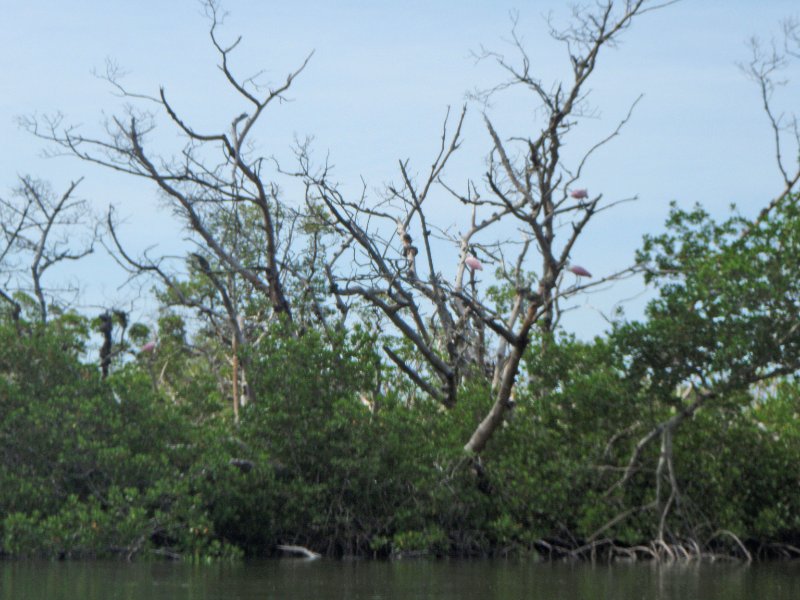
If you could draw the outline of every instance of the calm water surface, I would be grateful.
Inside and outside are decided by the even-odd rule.
[[[282,560],[228,565],[197,566],[178,563],[110,563],[0,562],[0,598],[7,600],[193,600],[315,599],[384,600],[392,599],[485,600],[522,598],[532,600],[796,600],[800,599],[800,562],[750,566],[725,564],[656,566],[647,564],[602,566],[582,564],[533,564],[521,562],[475,561],[431,561],[357,562]]]

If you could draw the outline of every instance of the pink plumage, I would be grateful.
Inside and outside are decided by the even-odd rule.
[[[473,256],[468,256],[465,260],[465,264],[473,271],[479,270],[483,270],[483,266],[481,262],[477,258]]]
[[[155,350],[156,346],[156,342],[154,341],[150,341],[146,343],[141,347],[140,352],[145,353],[153,352]]]
[[[588,190],[586,189],[575,189],[570,192],[570,196],[575,199],[584,199],[588,198]]]
[[[592,277],[590,272],[584,268],[578,265],[572,265],[568,267],[567,266],[567,270],[580,277]]]

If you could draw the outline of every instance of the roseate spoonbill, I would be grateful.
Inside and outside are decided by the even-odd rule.
[[[578,265],[569,265],[566,269],[579,277],[592,277],[590,272],[584,268]]]
[[[143,345],[140,350],[140,353],[150,353],[154,351],[156,347],[156,342],[154,341],[149,341]]]
[[[584,199],[588,198],[588,190],[586,189],[575,189],[570,192],[570,196],[575,199]]]
[[[465,260],[466,266],[473,272],[477,270],[479,271],[483,270],[483,266],[481,262],[477,258],[473,256],[468,256]]]

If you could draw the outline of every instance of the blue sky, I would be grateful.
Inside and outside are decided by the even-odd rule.
[[[564,49],[549,40],[543,16],[549,13],[562,22],[570,15],[566,3],[545,0],[513,3],[494,1],[275,1],[229,0],[223,6],[230,14],[221,33],[227,39],[244,36],[234,62],[237,72],[248,75],[264,68],[264,78],[278,82],[313,49],[316,55],[291,92],[292,101],[269,114],[255,136],[264,154],[287,158],[294,138],[312,135],[319,155],[329,151],[341,182],[357,190],[362,176],[372,190],[397,177],[397,160],[407,158],[422,171],[431,163],[446,106],[461,107],[469,90],[495,85],[503,75],[489,63],[475,63],[469,52],[482,46],[508,53],[509,11],[519,11],[519,28],[536,72],[546,80],[570,75]],[[800,16],[796,1],[688,0],[642,17],[600,61],[590,86],[599,118],[584,123],[569,140],[567,152],[578,152],[612,129],[638,95],[645,94],[626,130],[590,164],[582,183],[610,199],[639,195],[639,201],[600,216],[573,252],[574,261],[601,275],[629,265],[643,234],[660,230],[672,199],[687,207],[698,201],[719,215],[732,203],[752,215],[781,189],[767,122],[761,110],[756,87],[735,66],[749,57],[746,40],[753,35],[766,39],[778,33],[781,19]],[[49,179],[58,191],[79,176],[86,176],[80,191],[101,215],[111,203],[126,220],[123,236],[135,248],[159,244],[161,251],[178,253],[183,233],[151,186],[68,158],[42,159],[42,144],[15,126],[17,115],[61,112],[90,131],[122,105],[107,85],[91,74],[110,57],[129,73],[124,82],[131,88],[153,94],[163,84],[176,107],[204,129],[224,129],[245,106],[224,87],[199,3],[194,0],[91,0],[31,0],[6,4],[0,28],[0,140],[0,191],[5,197],[20,173]],[[72,265],[53,275],[82,281],[84,306],[127,305],[136,296],[131,289],[119,287],[126,278],[103,251],[79,266]],[[627,281],[601,293],[580,299],[565,324],[584,338],[601,332],[606,326],[601,314],[643,290],[640,281]],[[479,177],[490,142],[481,124],[481,106],[469,106],[464,145],[447,176],[455,184]],[[504,135],[533,134],[530,98],[511,94],[490,108],[490,115]],[[779,90],[774,101],[783,112],[797,108],[799,72],[786,73],[795,83]],[[625,304],[629,316],[638,316],[645,300],[641,297]],[[442,199],[440,222],[450,214]]]

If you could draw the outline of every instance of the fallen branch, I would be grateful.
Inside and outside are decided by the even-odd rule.
[[[307,548],[302,546],[292,545],[278,545],[277,549],[288,553],[301,555],[307,559],[312,560],[316,559],[321,558],[321,554],[312,551]]]

